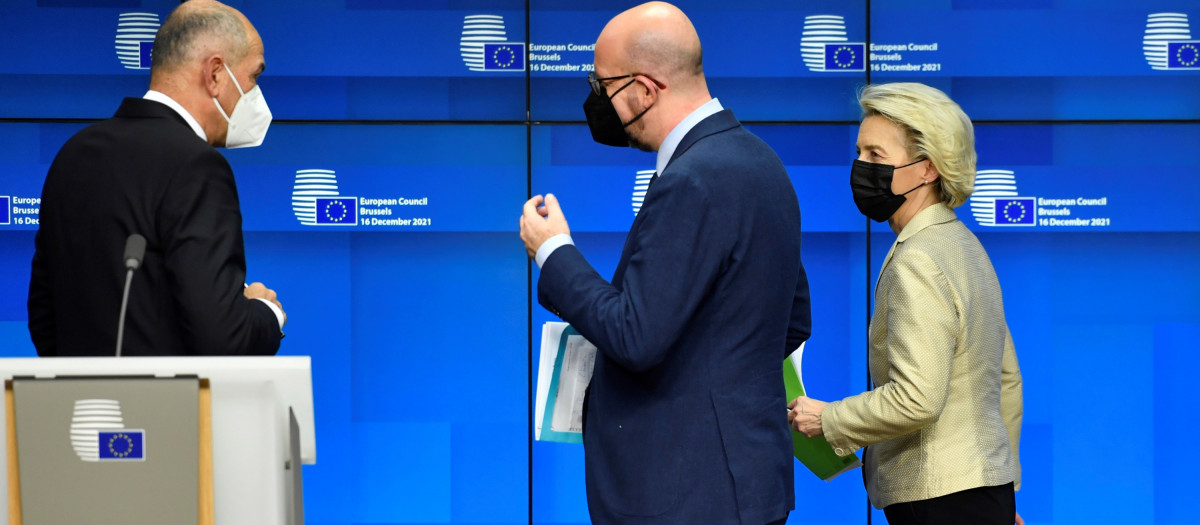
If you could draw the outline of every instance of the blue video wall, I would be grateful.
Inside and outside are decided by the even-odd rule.
[[[636,212],[633,184],[655,166],[653,154],[592,143],[582,111],[595,38],[608,20],[637,0],[244,0],[229,2],[250,17],[265,41],[267,68],[259,83],[276,119],[262,147],[224,151],[236,173],[244,220],[249,277],[276,290],[290,318],[280,354],[312,356],[319,463],[304,468],[306,522],[321,525],[381,523],[587,524],[582,447],[532,441],[532,389],[541,324],[556,319],[535,303],[537,276],[516,233],[520,207],[529,195],[555,192],[563,206],[578,246],[602,275],[611,275]],[[1200,191],[1200,33],[1200,0],[1157,1],[1003,0],[742,1],[679,0],[701,34],[709,90],[779,153],[791,176],[803,211],[803,256],[812,288],[813,334],[806,351],[806,386],[817,399],[838,399],[866,389],[866,330],[875,277],[895,234],[857,213],[847,185],[859,114],[854,93],[868,82],[921,81],[945,90],[977,122],[978,190],[956,213],[981,239],[997,270],[1026,386],[1019,510],[1027,524],[1192,523],[1198,518],[1187,502],[1186,439],[1198,431],[1186,390],[1200,332],[1200,221],[1190,199]],[[149,42],[175,0],[0,0],[0,249],[0,356],[32,356],[25,304],[42,181],[56,152],[71,135],[147,89]],[[881,511],[869,511],[857,471],[823,483],[797,463],[795,524],[887,523]]]

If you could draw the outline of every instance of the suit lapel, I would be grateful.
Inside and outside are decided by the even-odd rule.
[[[878,296],[879,285],[886,269],[900,241],[898,239],[890,248],[888,252],[877,276],[877,280],[875,284],[876,294]]]
[[[663,171],[663,175],[667,175],[673,162],[702,138],[741,126],[730,109],[724,109],[702,120],[687,133],[675,150]],[[648,187],[642,209],[637,216],[630,229],[617,266],[613,276],[612,283],[618,290],[622,290],[622,280],[632,253],[635,249],[635,240],[652,198],[655,193],[652,187]],[[655,179],[659,178],[657,173]]]
[[[612,284],[619,290],[623,290],[623,277],[633,250],[633,240],[636,236],[645,215],[644,212],[645,208],[643,206],[643,211],[639,212],[632,225],[625,241],[620,259],[613,275]],[[651,194],[647,190],[647,197]]]
[[[943,203],[939,202],[918,213],[900,233],[887,254],[877,277],[876,286],[876,294],[878,294],[879,284],[898,246],[921,231],[930,226],[949,222],[957,219],[955,212]]]

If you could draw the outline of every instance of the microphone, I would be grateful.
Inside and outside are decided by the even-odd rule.
[[[123,334],[128,300],[133,273],[140,267],[145,252],[146,244],[145,238],[139,234],[134,233],[127,238],[123,258],[125,267],[127,270],[120,312],[115,356],[119,358],[122,352]]]
[[[135,270],[139,268],[143,258],[146,246],[146,241],[144,237],[136,233],[129,236],[125,245],[124,258],[126,268],[130,270]]]

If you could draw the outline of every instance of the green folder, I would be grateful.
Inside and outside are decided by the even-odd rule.
[[[844,472],[858,468],[861,464],[856,455],[852,453],[845,456],[838,456],[823,436],[809,438],[792,429],[794,456],[819,478],[826,481],[830,481]],[[783,375],[787,399],[789,402],[797,397],[805,395],[800,365],[805,345],[803,345],[783,361]]]

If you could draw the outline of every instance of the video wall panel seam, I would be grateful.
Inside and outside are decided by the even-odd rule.
[[[534,410],[536,394],[533,344],[534,340],[533,319],[534,300],[533,261],[526,260],[526,318],[524,324],[527,328],[527,419],[526,423],[527,441],[527,473],[528,521],[530,525],[534,523],[535,492],[534,487],[534,437],[533,430],[535,417]],[[531,95],[532,77],[532,67],[525,67],[525,117],[526,153],[526,199],[531,198],[532,194],[533,162],[532,133],[532,99]],[[531,7],[530,0],[525,0],[525,42],[532,42],[531,30],[532,24],[530,19]],[[526,48],[526,65],[530,63],[531,49]]]
[[[478,120],[447,120],[431,121],[409,120],[291,120],[277,119],[271,124],[298,125],[426,126],[534,126],[587,125],[586,121],[500,121]],[[1030,119],[1018,120],[972,119],[973,125],[1094,125],[1098,126],[1117,125],[1183,125],[1200,123],[1200,119],[1138,119],[1124,120]],[[859,120],[831,120],[811,121],[805,120],[785,121],[740,119],[742,125],[757,126],[832,126],[859,125]],[[23,118],[0,117],[0,124],[89,124],[99,122],[106,119]]]
[[[873,310],[873,293],[871,275],[871,234],[870,219],[865,219],[865,251],[866,259],[864,281],[865,296],[864,351],[864,361],[869,362],[870,343],[869,330],[870,321]],[[865,42],[872,43],[871,6],[871,0],[864,0],[865,20]],[[872,58],[868,52],[864,58],[866,66],[864,71],[865,85],[871,85]],[[872,505],[868,498],[865,502],[866,525],[872,525]],[[873,384],[869,365],[865,369],[865,390],[872,390]]]

